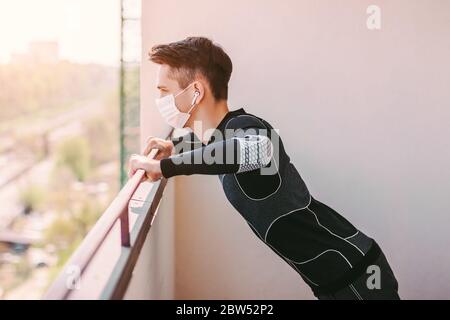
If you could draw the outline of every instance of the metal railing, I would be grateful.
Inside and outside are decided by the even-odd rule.
[[[152,219],[159,205],[167,180],[164,178],[154,183],[148,194],[136,196],[135,200],[145,200],[146,205],[142,207],[140,216],[130,233],[129,204],[136,192],[145,174],[145,170],[137,170],[135,174],[130,178],[78,247],[65,265],[62,270],[45,295],[43,299],[69,299],[72,292],[79,289],[74,283],[81,278],[86,269],[113,228],[116,222],[120,220],[121,253],[108,280],[105,284],[99,299],[122,299],[125,293],[134,267],[151,225]],[[154,158],[159,150],[153,149],[147,157]]]

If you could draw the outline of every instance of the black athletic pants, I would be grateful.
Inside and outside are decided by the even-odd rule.
[[[382,252],[381,253],[377,260],[369,267],[368,272],[363,274],[349,285],[332,294],[319,295],[317,298],[320,300],[400,300],[398,293],[398,283],[386,258]],[[373,278],[379,276],[379,279]]]

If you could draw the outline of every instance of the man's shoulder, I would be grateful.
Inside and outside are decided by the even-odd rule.
[[[229,118],[227,122],[225,123],[224,128],[226,130],[234,130],[250,128],[269,129],[271,128],[270,124],[262,118],[250,113],[244,111],[236,114]]]

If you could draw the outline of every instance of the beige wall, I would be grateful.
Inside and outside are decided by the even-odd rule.
[[[175,233],[173,221],[174,221],[174,190],[173,183],[169,182],[166,186],[163,197],[157,211],[157,218],[154,219],[149,233],[146,239],[133,272],[132,277],[128,286],[124,299],[175,299]]]
[[[162,134],[164,127],[154,105],[155,66],[147,61],[147,51],[154,44],[178,40],[191,35],[207,36],[223,45],[233,59],[234,69],[230,86],[230,104],[234,109],[243,106],[248,111],[264,117],[278,128],[295,165],[316,197],[340,212],[382,245],[399,281],[401,296],[405,298],[450,298],[450,255],[446,250],[450,243],[449,227],[450,217],[450,147],[448,142],[450,134],[450,65],[447,60],[450,55],[450,2],[443,0],[383,0],[239,1],[192,0],[188,1],[143,0],[143,21],[142,114],[142,140],[148,134]],[[194,176],[175,179],[176,252],[176,298],[277,298],[300,299],[312,297],[298,275],[253,235],[237,212],[226,202],[217,177]],[[382,11],[382,25],[380,31],[369,31],[366,27],[366,9],[369,4],[378,4]]]

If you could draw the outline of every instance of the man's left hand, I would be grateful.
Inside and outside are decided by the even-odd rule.
[[[129,168],[128,177],[131,178],[135,173],[138,169],[142,169],[146,171],[145,177],[151,181],[156,181],[162,178],[162,174],[159,160],[151,159],[142,155],[134,154],[130,156],[129,164]]]

